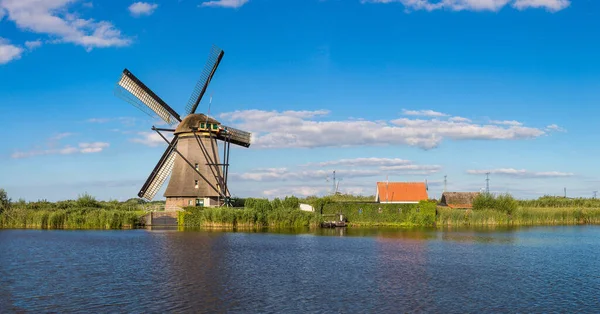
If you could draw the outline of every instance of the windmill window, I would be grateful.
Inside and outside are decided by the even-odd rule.
[[[213,124],[213,129],[216,129],[214,130],[218,129],[218,125],[217,124]]]
[[[201,123],[200,127],[203,128],[205,128],[205,123]]]
[[[210,129],[211,124],[207,124],[207,128]]]
[[[199,170],[199,164],[197,163],[195,163],[195,169],[198,170]]]
[[[198,184],[198,180],[195,180],[195,188],[198,189],[199,188]]]

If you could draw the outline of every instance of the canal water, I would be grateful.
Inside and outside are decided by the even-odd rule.
[[[600,226],[573,226],[485,230],[385,229],[364,229],[264,232],[180,231],[158,230],[88,231],[0,230],[0,313],[20,312],[162,313],[201,312],[286,313],[331,312],[355,313],[374,312],[398,313],[403,312],[473,313],[492,312],[600,312]]]

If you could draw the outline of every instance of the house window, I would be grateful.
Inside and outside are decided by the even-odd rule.
[[[195,180],[195,188],[198,189],[199,188],[198,184],[198,180]]]
[[[195,169],[198,170],[199,170],[199,164],[197,163],[195,163]]]
[[[189,200],[188,204],[189,206],[193,206],[193,200]]]

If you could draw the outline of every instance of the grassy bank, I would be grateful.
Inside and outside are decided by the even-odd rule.
[[[132,211],[112,210],[93,208],[67,209],[53,210],[35,210],[20,208],[14,208],[0,213],[0,228],[22,228],[45,229],[115,229],[132,228],[138,225],[140,218],[145,212],[141,211]]]
[[[46,229],[115,229],[132,228],[140,224],[140,218],[150,206],[160,204],[149,204],[137,199],[132,199],[125,202],[112,201],[108,202],[102,202],[87,194],[83,194],[78,199],[55,202],[50,202],[43,200],[32,202],[26,202],[22,200],[15,202],[6,202],[0,212],[0,228],[23,228]]]
[[[466,210],[443,208],[438,208],[436,223],[437,226],[474,226],[495,225],[518,226],[553,225],[599,224],[600,224],[600,208],[553,208],[531,207],[518,207],[510,214],[492,209],[478,210]]]
[[[492,225],[521,226],[550,225],[600,224],[600,201],[595,199],[569,199],[558,197],[545,196],[535,200],[517,200],[508,194],[496,195],[482,194],[473,201],[473,210],[465,210],[445,208],[437,208],[436,225],[442,226],[457,225],[475,226]]]
[[[222,227],[263,228],[267,227],[276,228],[318,227],[322,219],[318,213],[302,211],[299,208],[299,202],[297,198],[293,197],[287,197],[283,200],[277,199],[271,201],[264,199],[256,199],[252,198],[246,199],[244,208],[224,208],[226,207],[214,208],[188,207],[183,211],[179,213],[178,220],[180,226],[187,227]]]

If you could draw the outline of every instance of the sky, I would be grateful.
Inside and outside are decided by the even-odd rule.
[[[234,197],[269,197],[323,195],[332,193],[334,169],[341,193],[375,195],[376,181],[428,182],[430,198],[440,198],[446,177],[447,191],[481,191],[489,171],[490,191],[525,198],[565,194],[571,197],[591,197],[600,187],[600,169],[595,166],[600,152],[597,143],[600,87],[600,2],[586,0],[185,0],[174,1],[0,0],[0,123],[3,129],[0,151],[0,186],[14,199],[60,201],[88,193],[102,200],[125,200],[135,196],[167,146],[150,128],[162,124],[115,95],[115,84],[126,67],[181,115],[214,43],[226,53],[198,109],[227,125],[252,132],[253,138],[250,148],[234,147],[231,152],[229,186]],[[163,199],[164,186],[155,199]]]

